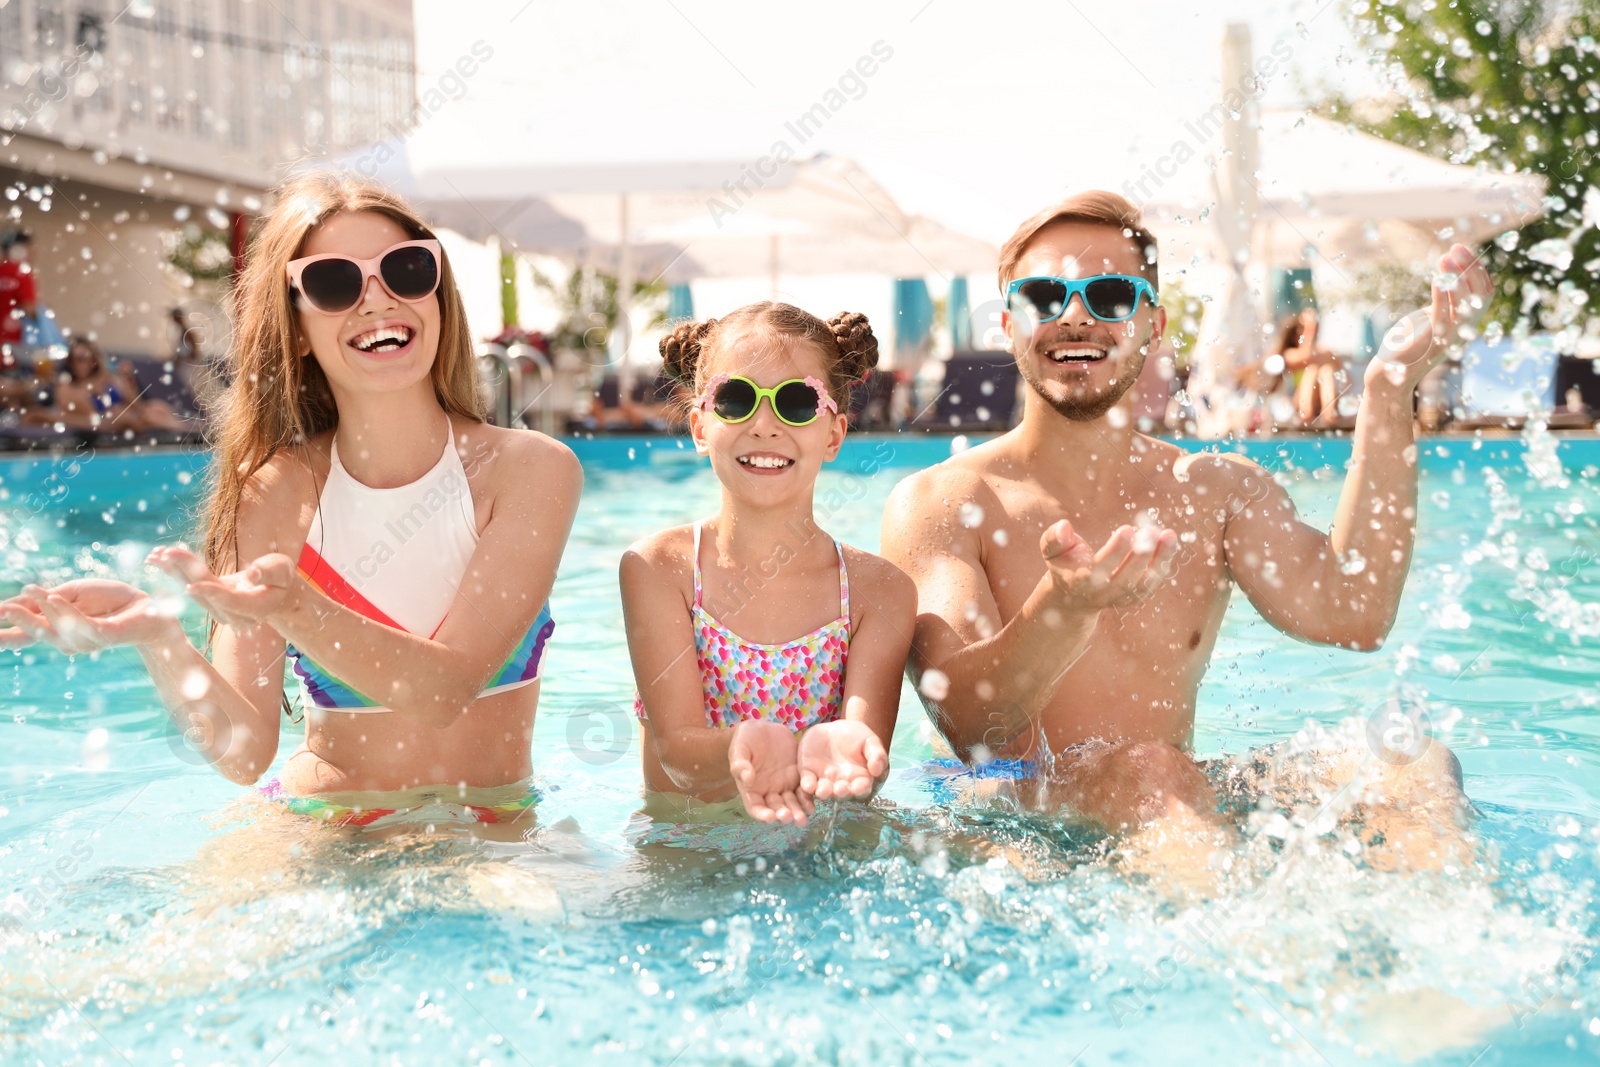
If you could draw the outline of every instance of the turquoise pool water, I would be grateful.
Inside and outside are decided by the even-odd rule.
[[[939,806],[912,770],[930,751],[921,709],[905,694],[885,812],[819,821],[808,833],[719,822],[645,831],[615,573],[619,552],[635,537],[715,508],[715,480],[674,441],[579,441],[589,483],[553,599],[557,620],[534,754],[546,796],[529,843],[476,845],[443,835],[375,842],[343,839],[284,820],[195,760],[170,728],[135,660],[117,653],[69,661],[48,651],[0,655],[6,710],[0,754],[0,1063],[964,1063],[982,1058],[1025,1063],[1593,1063],[1600,1052],[1600,965],[1593,961],[1600,830],[1600,532],[1600,441],[1425,441],[1421,541],[1400,621],[1386,649],[1366,657],[1283,640],[1235,597],[1202,697],[1197,743],[1202,753],[1235,752],[1318,728],[1361,736],[1369,713],[1397,694],[1417,703],[1461,757],[1484,845],[1474,867],[1450,874],[1382,874],[1353,864],[1332,827],[1261,819],[1247,830],[1222,895],[1182,909],[1106,865],[1095,847],[1044,818]],[[27,580],[95,572],[134,577],[149,546],[187,528],[205,457],[174,453],[0,460],[0,596]],[[854,439],[819,487],[819,519],[841,539],[875,548],[882,501],[899,476],[948,455],[948,439]],[[1251,446],[1289,482],[1303,513],[1319,523],[1330,516],[1348,446],[1336,441]]]

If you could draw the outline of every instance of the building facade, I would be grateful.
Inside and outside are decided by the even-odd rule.
[[[218,288],[170,266],[175,246],[197,241],[241,253],[248,217],[265,207],[269,191],[298,160],[354,148],[409,129],[417,104],[411,0],[5,0],[0,5],[0,211],[0,230],[29,230],[40,297],[66,331],[93,336],[111,351],[165,356],[175,340],[170,314],[175,307],[216,328]]]

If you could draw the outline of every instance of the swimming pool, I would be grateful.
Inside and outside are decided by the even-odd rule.
[[[0,655],[7,709],[0,775],[0,1062],[323,1063],[961,1063],[987,1056],[1020,1062],[1348,1063],[1592,1063],[1600,1052],[1600,986],[1594,892],[1600,869],[1600,532],[1600,440],[1426,440],[1422,444],[1421,538],[1400,620],[1385,650],[1365,657],[1283,640],[1235,596],[1202,694],[1197,749],[1234,752],[1300,732],[1307,719],[1360,736],[1366,716],[1393,696],[1416,702],[1461,758],[1486,845],[1483,862],[1459,874],[1382,874],[1353,865],[1337,835],[1264,818],[1252,825],[1222,896],[1183,910],[1103,864],[1094,846],[1039,817],[939,806],[914,768],[930,751],[923,713],[906,690],[884,813],[817,821],[808,832],[719,821],[655,827],[643,813],[616,573],[619,552],[639,535],[713,511],[718,487],[700,462],[671,439],[578,441],[588,486],[552,600],[558,622],[534,745],[544,797],[532,843],[475,845],[442,835],[363,843],[287,822],[201,764],[167,722],[134,658],[115,653],[68,662],[48,650]],[[84,455],[0,461],[0,596],[37,575],[52,581],[93,571],[133,578],[149,546],[186,528],[205,459],[197,454]],[[949,455],[949,439],[855,438],[819,482],[818,521],[842,540],[875,548],[882,502],[899,476]],[[1303,514],[1320,523],[1332,514],[1346,442],[1291,440],[1250,446],[1287,479]]]

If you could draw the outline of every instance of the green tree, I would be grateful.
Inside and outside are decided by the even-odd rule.
[[[1165,338],[1173,347],[1175,370],[1187,373],[1192,363],[1195,345],[1198,339],[1201,321],[1205,313],[1205,304],[1200,298],[1187,293],[1180,282],[1168,281],[1163,284],[1160,299],[1161,305],[1167,309],[1168,325]]]
[[[189,279],[186,286],[197,282],[226,283],[231,279],[233,261],[228,236],[224,231],[202,227],[192,221],[181,227],[163,232],[162,239],[166,262],[180,277]]]
[[[516,275],[517,259],[515,253],[502,245],[499,256],[500,289],[503,329],[510,329],[519,326],[519,313]]]
[[[1485,262],[1497,279],[1498,290],[1489,314],[1504,326],[1523,318],[1544,329],[1578,326],[1600,306],[1600,44],[1600,0],[1355,0],[1347,9],[1357,41],[1373,56],[1392,91],[1387,99],[1360,101],[1335,96],[1323,110],[1375,134],[1455,163],[1542,175],[1548,180],[1544,218],[1505,235],[1485,249]]]
[[[612,330],[616,328],[619,315],[617,298],[619,283],[615,275],[575,266],[564,280],[553,279],[536,268],[532,272],[535,285],[552,297],[563,317],[556,328],[548,335],[553,349],[604,354]],[[666,284],[636,281],[633,290],[632,308],[650,311],[643,329],[655,329],[666,324],[667,288]]]

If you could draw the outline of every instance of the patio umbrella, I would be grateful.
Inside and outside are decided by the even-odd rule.
[[[947,319],[949,324],[951,347],[952,352],[969,350],[972,346],[972,329],[969,288],[967,279],[965,275],[952,278],[947,301]]]
[[[897,279],[894,284],[894,314],[895,336],[893,365],[914,374],[928,354],[930,334],[934,319],[934,307],[925,281],[920,278],[910,279]]]
[[[705,219],[695,219],[674,226],[643,230],[641,236],[651,242],[679,249],[661,276],[667,279],[767,276],[775,293],[782,275],[869,274],[903,277],[994,272],[998,251],[993,243],[952,231],[927,218],[901,215],[898,219],[874,215],[849,226],[798,221],[753,212],[719,229]]]
[[[668,296],[667,318],[669,322],[677,322],[694,319],[694,306],[692,292],[688,283],[678,283],[671,286]]]
[[[909,275],[952,269],[992,269],[997,251],[990,244],[947,231],[930,220],[907,215],[878,183],[851,160],[823,155],[791,160],[581,164],[550,166],[499,163],[475,165],[414,159],[408,144],[368,149],[336,161],[383,181],[407,197],[434,222],[478,241],[497,238],[516,249],[582,259],[617,274],[619,309],[625,316],[636,277],[677,282],[699,277],[768,276],[775,291],[780,273]],[[619,360],[622,378],[632,377],[631,354],[624,343]]]
[[[1261,203],[1252,242],[1257,261],[1288,266],[1355,260],[1404,261],[1431,259],[1457,241],[1473,246],[1540,217],[1546,180],[1543,176],[1490,171],[1446,162],[1314,115],[1270,110],[1259,117],[1260,154],[1253,182]],[[1183,169],[1142,206],[1146,220],[1176,260],[1187,261],[1196,251],[1220,258],[1226,255],[1226,241],[1216,231],[1192,221],[1217,201],[1201,167]]]

